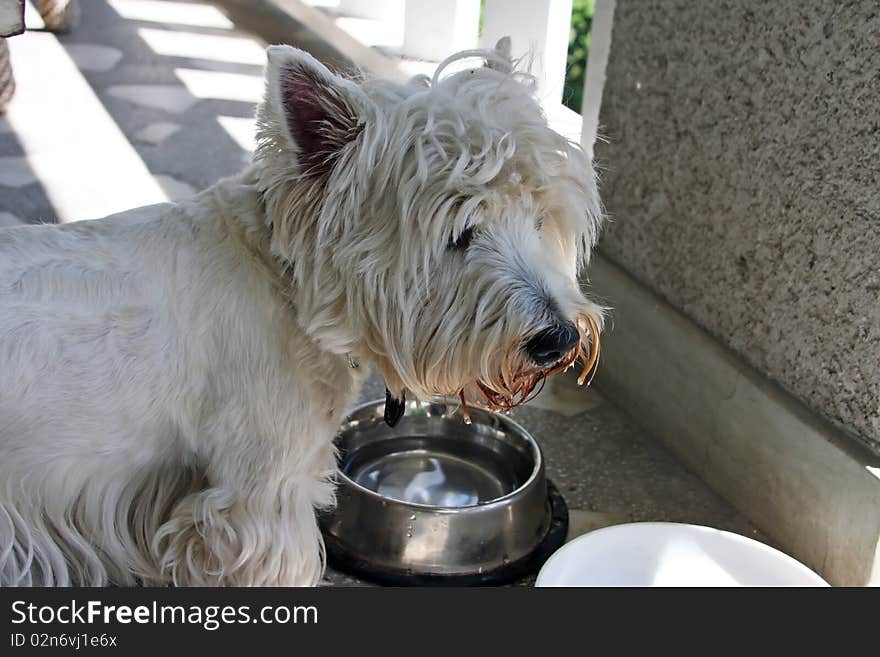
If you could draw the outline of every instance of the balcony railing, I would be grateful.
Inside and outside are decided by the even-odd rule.
[[[513,56],[525,58],[538,82],[538,94],[551,125],[568,138],[581,143],[591,156],[597,130],[598,110],[610,33],[614,0],[598,0],[593,21],[593,35],[587,69],[583,116],[565,107],[562,102],[573,0],[486,0],[480,27],[481,0],[270,0],[358,65],[374,73],[402,81],[420,73],[430,75],[438,63],[454,52],[475,47],[491,47],[503,36],[510,36]]]

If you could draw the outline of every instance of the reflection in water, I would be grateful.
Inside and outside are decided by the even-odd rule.
[[[458,507],[476,504],[500,497],[507,493],[506,487],[491,473],[475,464],[447,454],[418,451],[409,451],[388,455],[365,463],[354,473],[350,473],[355,482],[368,489],[390,498],[412,503],[446,507]]]

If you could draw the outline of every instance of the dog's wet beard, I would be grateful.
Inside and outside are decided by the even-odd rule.
[[[600,352],[599,330],[595,321],[589,315],[581,315],[575,323],[581,338],[579,343],[558,363],[547,369],[523,368],[521,358],[507,358],[501,369],[499,381],[493,384],[482,380],[478,380],[458,392],[465,423],[470,423],[469,405],[495,411],[508,411],[533,399],[542,391],[548,377],[567,370],[579,359],[584,367],[578,378],[578,385],[590,384],[597,368]]]

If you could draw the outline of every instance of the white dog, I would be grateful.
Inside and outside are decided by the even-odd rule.
[[[483,57],[475,69],[443,74],[404,85],[340,78],[304,52],[285,46],[269,47],[265,100],[258,112],[258,148],[252,167],[185,202],[146,207],[91,222],[0,229],[0,583],[7,585],[131,584],[222,585],[304,585],[317,583],[323,571],[323,548],[314,510],[334,504],[334,434],[370,366],[384,377],[389,393],[386,420],[398,419],[404,396],[460,395],[463,401],[502,409],[518,404],[544,376],[570,365],[577,356],[595,361],[603,310],[584,297],[576,279],[596,239],[602,215],[591,163],[580,149],[547,127],[528,75],[514,71],[505,51],[469,51],[449,59]]]

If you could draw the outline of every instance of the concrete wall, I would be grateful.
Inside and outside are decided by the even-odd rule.
[[[599,127],[609,143],[596,145],[596,159],[603,171],[603,196],[613,221],[600,247],[603,252],[797,397],[877,450],[880,446],[880,7],[875,0],[849,2],[728,0],[618,0]]]

